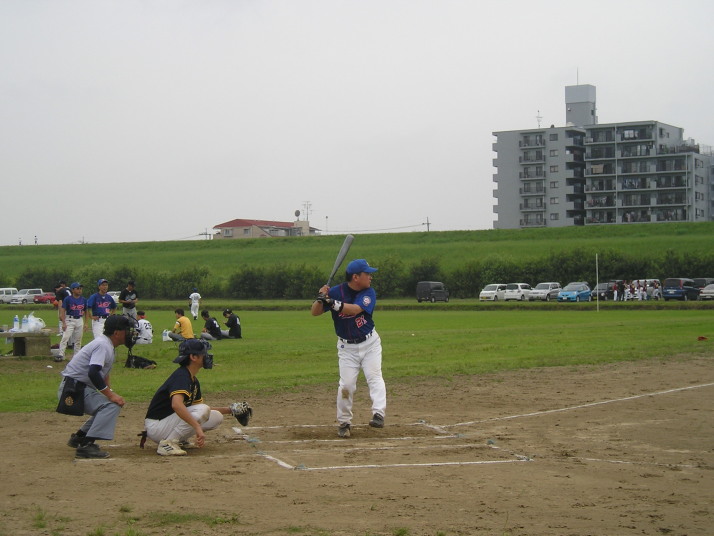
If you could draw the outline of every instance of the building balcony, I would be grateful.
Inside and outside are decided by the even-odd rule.
[[[519,188],[519,194],[525,196],[541,195],[541,196],[545,194],[545,189],[542,187],[538,188]]]

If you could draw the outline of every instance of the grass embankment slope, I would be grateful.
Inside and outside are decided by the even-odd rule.
[[[425,258],[438,258],[443,270],[450,271],[469,262],[497,255],[505,258],[532,259],[548,254],[584,248],[593,251],[615,251],[630,255],[649,255],[654,251],[684,251],[690,253],[708,253],[714,250],[714,222],[701,223],[676,223],[505,230],[426,232],[357,235],[349,254],[349,258],[367,258],[375,266],[381,258],[397,257],[406,264],[416,263]],[[315,266],[328,273],[343,239],[340,235],[288,238],[165,242],[136,242],[116,244],[93,244],[14,246],[0,247],[0,278],[13,279],[30,266],[46,266],[65,267],[104,264],[111,266],[137,265],[145,269],[165,270],[172,267],[207,266],[214,273],[233,272],[239,266],[267,267],[278,264]]]

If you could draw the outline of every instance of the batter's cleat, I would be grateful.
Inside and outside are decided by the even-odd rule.
[[[187,454],[186,451],[181,448],[176,440],[161,440],[158,446],[157,450],[157,454],[164,456],[183,456]]]
[[[370,426],[374,428],[383,428],[384,426],[384,418],[381,414],[377,413],[375,413],[369,423]]]
[[[76,434],[74,433],[73,433],[67,443],[67,447],[68,446],[72,448],[77,448],[81,446],[82,442],[82,438]]]
[[[338,436],[343,438],[347,438],[350,437],[351,433],[351,425],[348,423],[341,423],[338,429]]]
[[[101,450],[96,444],[92,443],[88,443],[88,444],[80,446],[76,449],[76,458],[92,458],[97,459],[108,458],[110,455],[106,452]]]

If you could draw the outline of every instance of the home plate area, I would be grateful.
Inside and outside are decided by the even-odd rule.
[[[470,465],[508,463],[531,461],[528,457],[499,448],[494,441],[484,439],[482,434],[456,433],[420,422],[412,424],[393,424],[383,429],[375,429],[368,426],[353,426],[350,439],[336,438],[336,425],[305,425],[266,427],[233,428],[236,441],[245,441],[253,446],[257,455],[286,469],[313,471],[361,469],[368,468]]]

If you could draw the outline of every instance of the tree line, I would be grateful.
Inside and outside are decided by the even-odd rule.
[[[571,281],[585,281],[595,286],[597,252],[599,281],[615,279],[632,280],[648,278],[664,279],[668,277],[714,277],[714,254],[697,255],[671,250],[662,252],[654,251],[649,256],[631,256],[616,250],[596,251],[585,247],[569,251],[545,254],[539,258],[525,260],[496,254],[472,260],[450,270],[443,269],[438,257],[426,257],[414,263],[405,263],[395,255],[369,261],[380,270],[374,274],[373,286],[381,298],[414,297],[417,282],[423,280],[444,281],[453,298],[475,298],[488,283],[526,282],[532,285],[546,281],[557,281],[564,285]],[[21,272],[12,286],[19,288],[42,288],[46,291],[52,291],[59,280],[82,282],[87,296],[95,291],[97,281],[102,277],[110,281],[110,290],[122,290],[128,280],[135,280],[140,296],[145,299],[186,299],[195,287],[204,298],[259,299],[310,299],[325,282],[327,275],[321,268],[304,264],[278,264],[268,267],[238,266],[229,273],[217,273],[206,265],[189,266],[176,270],[156,270],[136,268],[129,265],[114,266],[99,263],[78,267],[31,267]]]

